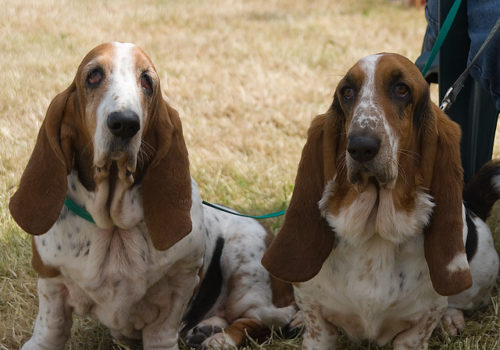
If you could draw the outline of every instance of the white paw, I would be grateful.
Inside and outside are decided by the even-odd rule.
[[[449,334],[453,336],[457,336],[465,327],[465,323],[463,313],[461,310],[453,308],[448,308],[442,318],[443,327]]]
[[[44,344],[40,344],[33,338],[32,338],[26,342],[21,348],[21,350],[63,350],[64,348],[64,343],[61,347],[57,347],[51,346],[47,344],[43,345]]]
[[[36,350],[41,348],[35,343],[35,342],[32,337],[31,339],[26,342],[21,348],[21,350]]]
[[[295,313],[289,324],[290,328],[295,329],[302,328],[305,326],[304,321],[303,312],[300,310],[296,312]]]
[[[288,325],[294,318],[297,312],[296,307],[291,305],[286,307],[279,308],[271,307],[262,307],[257,310],[254,314],[251,314],[251,318],[252,317],[263,322],[268,328],[275,327],[282,327]]]
[[[291,305],[284,308],[282,308],[284,316],[283,321],[284,321],[283,325],[286,325],[292,323],[297,316],[298,312],[299,313],[297,309],[294,305]]]
[[[231,338],[223,332],[213,335],[205,340],[202,344],[202,349],[211,350],[237,350],[237,346]]]

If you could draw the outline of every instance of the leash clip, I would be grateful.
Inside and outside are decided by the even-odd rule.
[[[449,88],[444,96],[440,106],[440,109],[444,112],[449,108],[454,101],[456,97],[456,95],[452,92],[454,92],[454,88],[453,86]]]

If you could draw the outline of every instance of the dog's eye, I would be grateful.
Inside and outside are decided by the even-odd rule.
[[[104,75],[104,73],[102,69],[98,67],[90,71],[87,76],[86,81],[86,85],[90,88],[95,88],[99,86],[103,79]]]
[[[147,95],[152,95],[153,91],[153,83],[151,77],[145,73],[142,73],[141,77],[140,78],[141,88],[142,86],[143,92]]]
[[[341,90],[341,94],[344,100],[348,101],[353,99],[355,94],[354,89],[349,87],[346,87]]]
[[[395,85],[393,89],[394,93],[397,97],[404,98],[406,98],[409,94],[409,89],[407,85],[402,83],[399,83]]]

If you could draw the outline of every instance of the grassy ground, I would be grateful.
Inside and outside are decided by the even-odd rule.
[[[51,98],[70,83],[81,59],[88,50],[101,42],[117,40],[137,43],[151,56],[160,74],[165,92],[180,113],[190,154],[192,173],[199,183],[205,199],[257,214],[284,208],[288,202],[306,130],[313,115],[326,111],[338,79],[355,61],[366,55],[382,51],[399,52],[413,59],[417,57],[425,27],[423,11],[407,8],[385,0],[337,1],[217,0],[78,1],[74,0],[0,0],[0,75],[4,81],[0,97],[0,350],[15,349],[30,336],[37,309],[36,278],[30,267],[29,239],[10,218],[7,207],[8,199],[13,193],[33,145],[35,136]],[[466,331],[461,337],[451,339],[437,330],[432,340],[431,349],[500,349],[499,292],[497,288],[489,306],[470,315]],[[113,342],[106,330],[90,320],[76,317],[69,349],[123,349]],[[253,349],[300,349],[300,339],[283,340],[276,336],[263,346],[251,345]],[[349,345],[344,338],[341,349],[377,349],[369,344]],[[500,243],[498,213],[490,222]],[[279,227],[279,220],[267,222],[273,228]]]

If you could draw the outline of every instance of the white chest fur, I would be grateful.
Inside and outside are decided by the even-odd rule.
[[[415,201],[415,208],[409,212],[395,208],[391,189],[377,189],[375,185],[371,184],[361,193],[357,197],[350,206],[341,209],[337,216],[328,212],[328,201],[334,193],[332,192],[333,182],[330,182],[326,187],[323,197],[319,204],[321,212],[338,236],[354,245],[362,244],[375,235],[395,243],[402,243],[420,234],[430,218],[434,204],[431,196],[423,192],[418,192]]]
[[[60,270],[62,282],[68,289],[67,303],[79,314],[91,314],[112,330],[127,336],[136,336],[139,330],[159,315],[159,309],[166,306],[157,302],[157,296],[181,283],[178,279],[185,275],[187,279],[196,276],[202,264],[205,247],[203,228],[203,216],[196,184],[193,182],[193,205],[191,211],[193,222],[192,232],[166,251],[158,251],[154,247],[142,220],[134,227],[126,230],[117,228],[101,229],[70,212],[67,208],[63,208],[59,219],[47,233],[34,239],[43,262]],[[80,184],[70,189],[72,198],[78,202],[83,202],[82,198],[85,194]],[[134,204],[141,205],[141,198],[134,198]]]
[[[418,194],[416,209],[411,213],[399,213],[394,210],[391,197],[384,194],[377,199],[377,193],[368,192],[361,196],[348,208],[336,216],[327,215],[328,222],[335,230],[337,237],[337,245],[324,264],[320,272],[311,280],[295,287],[299,306],[306,308],[318,308],[327,321],[345,330],[352,338],[372,340],[384,345],[406,327],[420,319],[422,315],[432,309],[440,309],[446,306],[446,298],[438,295],[433,289],[424,255],[423,238],[422,229],[427,222],[433,205],[428,196],[424,194]]]

